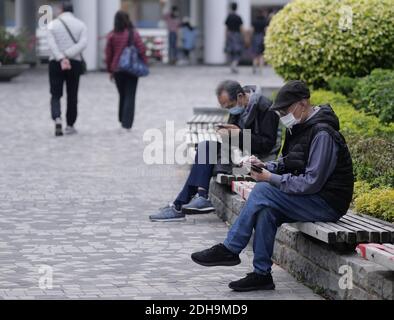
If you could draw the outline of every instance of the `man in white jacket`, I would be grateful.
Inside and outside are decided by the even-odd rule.
[[[51,101],[51,108],[52,118],[55,122],[55,136],[62,136],[63,132],[61,114],[61,105],[60,100],[63,95],[63,87],[65,81],[67,90],[67,111],[66,116],[67,126],[65,132],[67,134],[75,134],[76,132],[74,125],[77,119],[78,92],[80,76],[83,72],[83,60],[82,53],[87,45],[87,26],[73,15],[73,7],[71,2],[64,2],[62,6],[62,12],[58,18],[51,22],[48,26],[48,43],[51,53],[50,57],[49,70]]]

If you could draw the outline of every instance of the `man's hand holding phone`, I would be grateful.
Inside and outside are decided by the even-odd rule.
[[[254,165],[252,165],[250,175],[251,173],[251,177],[258,182],[269,182],[271,178],[271,173],[265,169]]]
[[[239,133],[240,132],[240,128],[235,125],[231,124],[218,124],[217,126],[216,124],[216,129],[217,133],[223,136],[224,135],[230,135],[231,133],[235,133],[235,132]]]

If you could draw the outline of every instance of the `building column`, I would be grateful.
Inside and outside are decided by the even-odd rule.
[[[190,0],[190,16],[191,24],[194,26],[198,26],[200,19],[199,12],[200,14],[199,7],[199,1],[197,0]]]
[[[252,8],[251,4],[251,0],[239,0],[235,1],[238,3],[238,13],[242,18],[244,23],[243,27],[247,30],[249,30],[251,28]]]
[[[226,63],[226,56],[224,51],[225,45],[225,31],[226,33],[225,21],[228,14],[228,8],[229,2],[226,0],[204,0],[204,62],[207,64],[222,64]]]
[[[117,11],[121,9],[121,0],[110,0],[112,1],[104,0],[99,0],[98,5],[98,11],[99,23],[98,30],[99,46],[98,44],[99,52],[98,56],[99,62],[98,64],[100,69],[105,69],[105,53],[106,37],[108,33],[112,31],[114,27],[114,18]]]
[[[36,34],[37,20],[37,13],[36,0],[16,0],[15,7],[16,22],[16,26],[17,30],[25,32],[29,39],[35,39]],[[31,42],[30,50],[26,52],[23,56],[23,62],[30,63],[28,64],[34,65],[37,63],[36,48],[34,41]]]
[[[75,16],[81,20],[86,24],[88,31],[88,44],[87,49],[83,53],[87,64],[88,70],[98,70],[98,0],[74,0],[73,3],[74,4]]]

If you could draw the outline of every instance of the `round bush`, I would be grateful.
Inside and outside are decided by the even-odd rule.
[[[375,68],[394,68],[394,9],[393,0],[295,0],[287,5],[278,14],[274,16],[268,28],[265,40],[266,51],[265,56],[268,62],[272,64],[276,71],[287,80],[294,79],[301,79],[316,87],[326,86],[328,79],[338,76],[359,77],[367,75]],[[352,23],[348,24],[344,17],[351,17],[343,12],[352,12]]]

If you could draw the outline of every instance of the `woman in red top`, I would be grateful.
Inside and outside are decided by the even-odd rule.
[[[136,92],[139,78],[125,73],[119,72],[118,67],[120,57],[123,51],[128,45],[129,37],[131,32],[133,33],[132,37],[135,46],[138,50],[141,58],[147,63],[146,50],[139,34],[133,25],[127,12],[122,11],[118,11],[115,16],[114,30],[108,35],[106,49],[106,60],[107,70],[110,74],[110,79],[115,81],[119,94],[119,120],[121,123],[123,128],[129,130],[131,129],[134,121]]]

